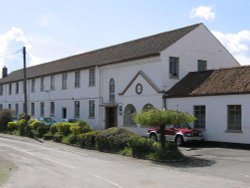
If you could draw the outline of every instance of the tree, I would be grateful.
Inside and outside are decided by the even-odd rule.
[[[164,148],[165,146],[165,126],[168,125],[172,125],[182,123],[188,123],[193,122],[196,118],[192,115],[184,112],[171,110],[161,109],[154,109],[144,112],[137,113],[133,118],[136,123],[147,126],[159,127],[160,133],[160,139],[161,147]]]

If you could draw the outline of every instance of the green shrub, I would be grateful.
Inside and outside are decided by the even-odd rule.
[[[82,133],[86,133],[92,131],[93,131],[93,129],[91,125],[84,121],[81,120],[76,123],[77,124],[81,127],[82,130],[81,131]]]
[[[116,128],[112,128],[101,131],[96,137],[96,144],[97,148],[99,151],[114,152],[118,152],[128,146],[128,142],[131,136],[135,135],[135,134],[125,129],[114,127]]]
[[[64,122],[60,122],[58,123],[57,123],[53,126],[55,126],[57,131],[62,134],[64,135],[68,135],[70,132],[70,127],[72,124],[73,123]]]
[[[132,148],[128,147],[126,147],[118,153],[122,154],[120,155],[123,155],[131,157],[133,156],[132,153]]]
[[[45,125],[46,124],[42,122],[37,120],[35,120],[31,122],[30,126],[32,130],[37,130],[39,128],[45,127],[49,128]]]
[[[70,129],[69,127],[71,133],[75,135],[78,135],[82,133],[82,129],[81,128],[77,123],[74,123],[70,125]]]
[[[64,135],[62,133],[58,132],[54,134],[53,139],[54,142],[62,142],[63,137]]]
[[[21,113],[18,118],[18,120],[22,120],[25,119],[25,113]],[[27,114],[27,121],[29,121],[31,117],[31,115]]]
[[[96,148],[96,136],[101,132],[99,131],[91,131],[91,132],[80,134],[78,137],[78,141],[80,145],[80,147],[85,148],[89,148],[93,149]]]
[[[8,127],[7,125],[8,130],[12,132],[12,131],[17,130],[18,130],[18,126],[17,122],[8,122]]]
[[[36,120],[31,118],[28,122],[28,125],[34,124],[32,123],[38,120]]]
[[[18,126],[18,129],[21,136],[24,136],[26,132],[25,127],[26,129],[26,123],[24,119],[22,119],[17,122]]]
[[[38,127],[37,130],[38,134],[37,137],[42,138],[44,134],[46,134],[48,131],[49,130],[47,126],[42,126],[44,127]]]
[[[49,132],[45,134],[44,133],[43,138],[45,140],[51,140],[55,137],[54,136],[51,132]]]
[[[62,143],[67,144],[75,144],[77,141],[77,136],[74,134],[70,134],[68,135],[63,137],[62,139]]]
[[[49,131],[53,134],[55,134],[57,131],[57,124],[52,124],[49,129],[51,130]]]
[[[12,120],[12,111],[7,109],[2,109],[4,110],[0,110],[0,131],[4,131],[8,129],[7,128],[8,122],[11,122]]]
[[[131,147],[132,151],[132,155],[133,157],[142,158],[144,159],[147,158],[147,154],[148,155],[153,152],[154,152],[155,146],[156,145],[160,143],[154,141],[151,139],[144,138],[139,136],[134,136],[130,138],[129,143],[129,147]]]

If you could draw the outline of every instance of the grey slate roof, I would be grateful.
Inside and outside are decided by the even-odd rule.
[[[226,68],[215,70],[210,70],[202,72],[192,72],[188,74],[180,81],[169,90],[165,95],[166,98],[186,97],[205,96],[225,95],[246,94],[250,94],[250,66],[243,66],[239,67]]]
[[[101,66],[110,64],[119,63],[130,60],[140,58],[147,57],[161,54],[159,53],[173,44],[185,35],[190,32],[202,24],[196,24],[190,26],[166,32],[132,41],[113,46],[100,49],[68,57],[54,61],[27,68],[27,79],[58,73],[70,71],[87,68],[95,66]],[[2,83],[15,82],[13,81],[23,80],[23,69],[11,73],[6,77],[0,80],[0,84]]]

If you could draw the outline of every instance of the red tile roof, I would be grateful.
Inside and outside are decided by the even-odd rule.
[[[215,70],[210,70],[202,72],[192,72],[188,74],[179,82],[163,95],[167,98],[183,97],[204,96],[222,95],[245,94],[250,94],[250,66],[243,66],[239,67],[226,68]]]

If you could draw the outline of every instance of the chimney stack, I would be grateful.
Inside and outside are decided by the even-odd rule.
[[[4,66],[2,70],[2,78],[3,78],[7,77],[8,73],[8,70],[6,66]]]

